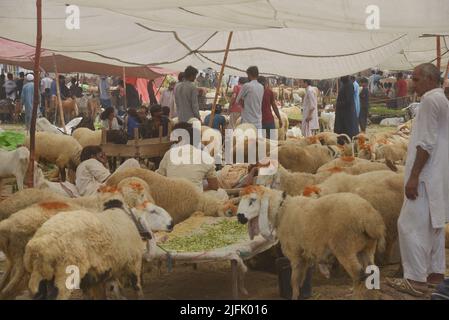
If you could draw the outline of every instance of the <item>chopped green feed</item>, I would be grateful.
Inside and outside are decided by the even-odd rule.
[[[0,132],[0,149],[6,150],[10,151],[16,149],[18,144],[19,145],[24,144],[25,140],[25,134],[20,132],[10,131],[4,131]]]
[[[207,251],[224,247],[235,244],[243,240],[247,240],[247,226],[241,224],[235,219],[224,219],[214,224],[206,224],[202,225],[198,233],[186,236],[173,237],[164,243],[160,244],[161,247],[169,251],[184,252],[198,252]]]

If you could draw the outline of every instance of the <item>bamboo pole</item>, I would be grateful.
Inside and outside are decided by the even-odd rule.
[[[218,100],[218,96],[220,91],[222,79],[229,51],[229,49],[231,42],[233,34],[232,30],[229,34],[226,47],[222,65],[221,64],[221,68],[218,81],[216,87],[216,91],[213,104],[212,106],[210,118],[209,123],[209,127],[212,127],[215,114],[216,105]]]
[[[64,115],[60,90],[59,75],[56,62],[55,55],[53,52],[53,60],[55,73],[56,83],[57,97],[59,110],[60,114],[60,118],[61,124],[63,128],[65,133],[67,134],[67,130],[66,129]]]
[[[34,172],[35,150],[35,137],[36,127],[37,111],[39,103],[39,83],[40,78],[39,74],[40,66],[41,46],[42,38],[42,0],[36,0],[37,24],[36,45],[35,49],[34,70],[34,88],[33,105],[31,121],[30,126],[30,154],[29,165],[28,169],[30,174],[29,173],[28,185],[31,189],[34,185]]]
[[[155,97],[156,97],[164,83],[167,77],[167,75],[165,75],[163,81],[162,81],[160,86],[158,88],[157,92],[155,93]]]
[[[436,38],[436,42],[437,58],[437,66],[438,70],[441,70],[441,41],[440,36],[437,36]]]

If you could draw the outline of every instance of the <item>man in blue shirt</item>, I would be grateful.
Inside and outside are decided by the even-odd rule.
[[[33,74],[27,74],[26,78],[27,82],[23,87],[22,89],[21,96],[21,102],[24,107],[25,111],[25,121],[26,129],[29,130],[30,128],[31,118],[33,106],[34,94],[34,81],[33,83],[34,78]]]
[[[223,136],[226,125],[226,121],[225,116],[221,115],[222,109],[221,105],[216,105],[215,113],[213,121],[212,128],[220,131]],[[210,121],[210,115],[211,114],[207,115],[204,121],[204,125],[208,126]]]

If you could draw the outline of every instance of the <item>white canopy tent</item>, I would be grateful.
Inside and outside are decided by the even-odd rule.
[[[93,0],[74,0],[69,3],[80,7],[80,30],[69,30],[64,26],[67,18],[65,0],[48,0],[43,3],[43,34],[42,47],[73,58],[118,65],[155,65],[180,71],[190,64],[198,68],[217,67],[221,64],[229,31],[234,30],[225,73],[230,74],[241,74],[250,65],[257,65],[262,73],[299,78],[324,79],[357,72],[379,64],[406,48],[423,33],[437,33],[449,30],[449,0],[432,0],[424,2],[417,0],[324,0],[320,1],[308,0],[175,0],[163,1],[135,0],[120,2]],[[1,0],[0,5],[0,28],[2,37],[34,46],[35,40],[36,9],[34,0]],[[373,3],[379,7],[380,29],[371,31],[366,29],[365,22],[369,14],[364,10]]]

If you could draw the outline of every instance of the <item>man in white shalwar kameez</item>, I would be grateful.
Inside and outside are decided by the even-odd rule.
[[[301,126],[302,135],[306,137],[314,135],[319,128],[318,113],[317,96],[314,89],[311,84],[311,80],[303,80],[306,85],[306,91],[303,104],[303,118]]]
[[[388,279],[388,283],[398,290],[417,296],[424,296],[430,288],[443,281],[446,267],[445,258],[445,223],[449,221],[449,103],[440,87],[440,74],[437,68],[431,64],[424,64],[415,68],[412,79],[415,91],[422,98],[413,127],[409,144],[404,177],[406,197],[403,204],[398,222],[399,241],[404,275],[404,279]]]

